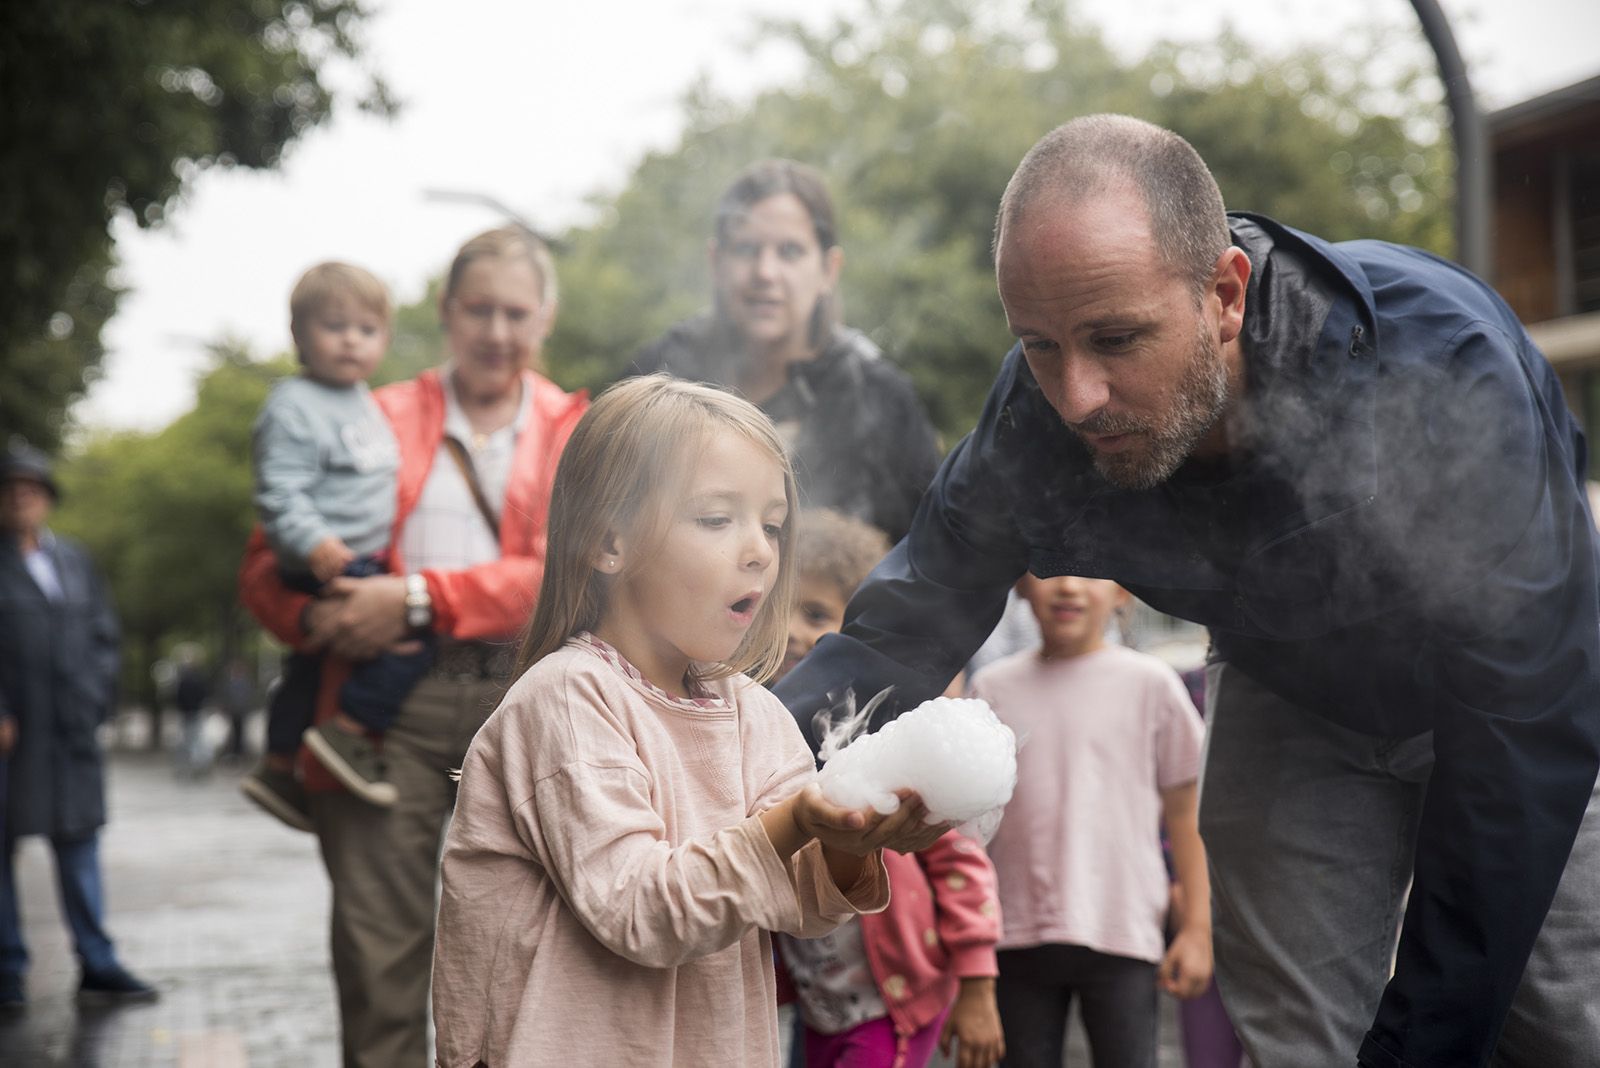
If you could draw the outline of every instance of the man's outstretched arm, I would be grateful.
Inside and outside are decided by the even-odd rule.
[[[1016,500],[1027,497],[1029,488],[1017,484],[1019,466],[1008,459],[1022,433],[1015,404],[1019,374],[1026,377],[1019,350],[1012,350],[991,393],[975,430],[958,444],[943,463],[918,508],[909,533],[874,570],[849,603],[843,632],[828,636],[774,689],[794,716],[815,752],[819,742],[813,725],[818,712],[837,706],[848,689],[860,705],[888,686],[896,690],[875,715],[873,726],[940,693],[993,630],[1003,611],[1008,590],[1027,568],[1026,545],[1016,525]],[[1050,472],[1039,470],[1032,477],[1048,478]]]

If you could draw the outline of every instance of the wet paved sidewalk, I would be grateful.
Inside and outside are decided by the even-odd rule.
[[[235,788],[244,766],[222,766],[200,781],[177,781],[168,755],[118,752],[108,762],[110,821],[101,838],[109,927],[126,966],[159,988],[163,997],[153,1004],[111,1009],[80,1009],[76,1004],[77,965],[58,908],[51,855],[43,838],[22,839],[17,854],[18,892],[31,958],[26,1013],[0,1018],[0,1063],[12,1068],[65,1064],[85,1068],[255,1068],[332,1066],[338,1063],[337,1014],[327,946],[328,886],[312,837],[286,829],[251,806]]]
[[[222,765],[197,782],[176,778],[171,755],[123,748],[108,756],[110,821],[101,838],[109,927],[126,966],[161,989],[159,1002],[113,1009],[80,1008],[74,1000],[78,968],[58,909],[51,854],[43,838],[24,839],[18,847],[17,874],[22,917],[32,958],[26,1013],[0,1017],[0,1064],[7,1068],[64,1065],[87,1068],[332,1068],[339,1062],[337,1012],[327,944],[328,886],[312,836],[287,829],[257,810],[238,793],[237,782],[247,765]],[[1181,1066],[1170,999],[1163,997],[1160,1068]],[[1081,1030],[1074,1022],[1066,1068],[1088,1066]]]

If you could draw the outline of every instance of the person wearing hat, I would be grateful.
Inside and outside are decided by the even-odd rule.
[[[36,449],[14,444],[0,466],[0,1009],[16,1011],[26,1006],[24,976],[28,960],[19,916],[13,862],[19,837],[47,835],[55,855],[61,904],[82,969],[78,995],[85,1001],[153,1000],[158,991],[123,968],[106,928],[97,835],[106,818],[102,756],[95,730],[113,708],[118,662],[118,624],[103,584],[83,547],[52,533],[45,523],[60,494],[47,457]]]

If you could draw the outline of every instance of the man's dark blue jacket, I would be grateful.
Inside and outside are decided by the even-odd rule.
[[[976,429],[949,454],[905,538],[852,599],[843,635],[828,637],[777,689],[809,735],[813,715],[849,687],[864,695],[894,684],[903,709],[939,692],[999,620],[1007,590],[1023,572],[1112,578],[1158,609],[1211,627],[1214,654],[1287,700],[1361,733],[1404,738],[1432,730],[1434,755],[1396,971],[1359,1056],[1364,1066],[1483,1065],[1490,1053],[1555,890],[1600,766],[1600,606],[1593,527],[1584,493],[1585,445],[1551,368],[1497,295],[1462,269],[1417,250],[1367,240],[1332,245],[1258,216],[1230,214],[1230,226],[1252,263],[1242,340],[1247,383],[1231,461],[1211,468],[1192,462],[1154,490],[1120,490],[1094,472],[1088,453],[1046,401],[1017,348],[1007,356]]]

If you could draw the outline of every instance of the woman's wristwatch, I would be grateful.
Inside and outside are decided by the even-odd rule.
[[[419,572],[406,575],[405,616],[406,625],[413,631],[422,631],[430,628],[433,621],[433,613],[431,600],[426,581]]]

